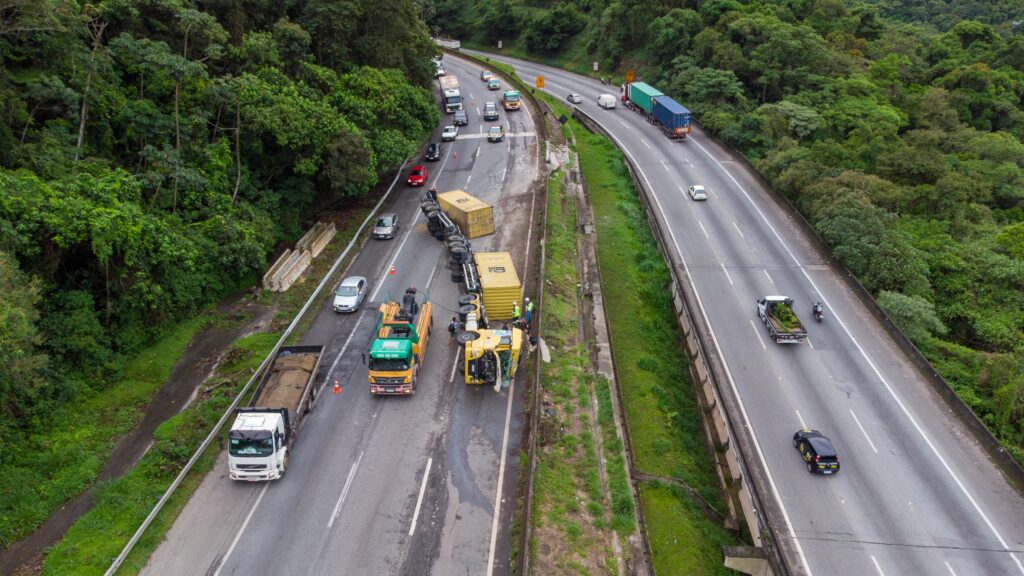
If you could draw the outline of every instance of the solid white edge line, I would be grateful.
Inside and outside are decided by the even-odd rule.
[[[1024,566],[1007,544],[999,532],[955,472],[936,447],[876,365],[833,308],[833,318],[840,326],[907,418],[958,487],[1016,565],[1021,574],[1024,574]],[[751,207],[755,210],[803,275],[808,283],[818,294],[822,294],[808,272],[793,253],[777,231],[740,183],[703,147],[695,139],[692,143],[702,150],[733,182],[747,200]]]
[[[880,566],[877,560],[874,555],[869,555],[874,566],[876,570],[880,576],[885,576],[885,575]]]
[[[873,451],[878,455],[878,451],[864,428],[852,409],[848,409],[855,422],[860,429],[870,446]]]
[[[330,529],[340,513],[342,505],[346,499],[352,484],[354,477],[359,466],[364,453],[364,451],[361,451],[356,461],[350,469],[345,483],[334,508],[332,515],[326,527]]]
[[[946,567],[952,576],[957,576],[956,572],[955,572],[947,560],[944,563]]]
[[[515,379],[512,379],[508,393],[508,398],[506,411],[500,462],[494,508],[494,515],[490,537],[487,569],[486,576],[493,576],[494,561],[499,524],[502,490],[506,464],[512,406],[514,396],[515,384]]]
[[[808,429],[808,428],[802,416],[799,411],[799,410],[794,409],[794,411],[800,423],[802,431],[804,429]]]
[[[411,525],[409,531],[409,536],[412,536],[414,533],[424,496],[428,478],[432,464],[432,456],[427,462],[422,481]]]
[[[220,562],[217,569],[212,576],[219,576],[221,571],[226,564],[241,538],[267,490],[270,484],[265,482],[256,501],[246,517],[239,530],[225,554],[220,558]]]
[[[769,282],[773,285],[775,284],[774,280],[772,278],[769,273],[767,269],[763,269],[763,271]]]

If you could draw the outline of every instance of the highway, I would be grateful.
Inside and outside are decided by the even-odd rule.
[[[460,287],[451,281],[446,250],[428,233],[419,205],[423,190],[404,186],[404,173],[392,203],[382,210],[398,212],[402,225],[394,241],[369,240],[345,274],[370,278],[370,295],[359,312],[344,316],[333,313],[330,294],[325,296],[311,328],[299,344],[325,344],[320,397],[303,425],[285,477],[272,483],[242,483],[229,480],[224,452],[141,572],[146,575],[333,575],[506,574],[512,544],[510,534],[520,451],[524,441],[523,377],[508,390],[465,386],[456,367],[457,347],[448,343],[447,324],[456,311]],[[426,188],[435,183],[440,191],[461,188],[494,206],[497,233],[471,241],[475,252],[511,251],[520,278],[525,278],[528,252],[536,249],[535,196],[542,176],[533,121],[528,110],[499,116],[508,133],[503,143],[488,143],[480,112],[485,101],[499,99],[479,79],[480,68],[446,58],[447,73],[459,76],[470,119],[454,142],[444,143],[440,162],[422,162],[429,171]],[[377,306],[391,297],[398,298],[411,285],[434,301],[432,337],[414,397],[371,397],[361,355],[368,349],[375,327]],[[334,380],[340,384],[341,394],[332,394]],[[440,125],[433,136],[440,142]]]
[[[736,157],[696,129],[688,141],[671,142],[637,113],[622,107],[606,111],[595,105],[599,93],[619,94],[619,88],[554,68],[498,56],[488,57],[513,65],[521,79],[530,84],[543,74],[546,91],[563,100],[572,91],[585,97],[580,107],[597,120],[640,169],[640,176],[654,193],[657,217],[683,261],[726,368],[758,448],[753,457],[763,462],[774,497],[782,507],[785,525],[779,530],[793,540],[797,554],[794,572],[823,576],[908,575],[1024,575],[1024,500],[1009,485],[974,440],[828,264],[827,259]],[[770,293],[793,297],[796,311],[808,326],[809,342],[802,345],[776,345],[756,316],[755,300]],[[840,455],[842,471],[834,477],[811,476],[791,442],[793,432],[806,426],[830,435]],[[690,201],[685,188],[700,183],[710,190],[707,202]],[[825,321],[814,324],[809,309],[816,299],[825,303]]]

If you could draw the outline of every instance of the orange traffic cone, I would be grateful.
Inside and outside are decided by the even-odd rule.
[[[389,275],[396,275],[396,269],[394,265],[390,266]]]
[[[334,394],[339,394],[341,391],[341,389],[339,381],[335,380],[334,382],[333,389]]]

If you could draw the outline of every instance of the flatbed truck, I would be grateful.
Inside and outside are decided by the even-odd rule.
[[[376,395],[412,395],[416,389],[418,372],[424,361],[432,326],[432,303],[428,300],[418,303],[416,288],[410,288],[405,291],[401,302],[391,301],[382,304],[379,309],[376,335],[369,352],[368,375],[370,393]]]
[[[779,295],[764,296],[757,301],[757,312],[762,322],[766,327],[772,340],[776,343],[788,344],[804,342],[808,334],[793,309],[793,299]]]

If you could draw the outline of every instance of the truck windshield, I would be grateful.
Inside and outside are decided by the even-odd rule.
[[[273,439],[270,437],[263,439],[254,439],[230,438],[230,442],[229,451],[230,455],[238,457],[254,457],[269,456],[274,453]]]
[[[371,357],[369,361],[369,370],[376,371],[406,371],[409,367],[408,359],[379,359]]]
[[[447,104],[454,104],[461,103],[462,101],[462,97],[460,96],[450,96],[445,99]]]
[[[505,101],[510,102],[516,102],[520,100],[520,96],[517,94],[514,95],[510,94],[506,94],[504,97]]]

